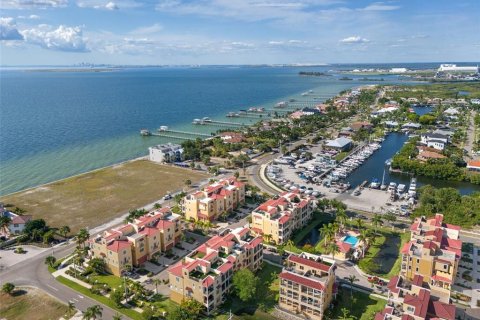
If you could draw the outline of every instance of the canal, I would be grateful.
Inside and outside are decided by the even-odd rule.
[[[385,170],[385,184],[392,182],[406,184],[408,189],[411,176],[406,174],[390,173],[385,165],[385,160],[392,158],[408,139],[408,136],[402,133],[394,133],[387,134],[381,148],[376,151],[376,152],[346,179],[352,186],[354,188],[366,180],[370,182],[374,178],[381,180]],[[480,191],[480,186],[464,182],[438,180],[419,176],[417,179],[417,184],[418,186],[429,184],[436,187],[449,187],[457,189],[462,194],[469,194],[476,191]]]

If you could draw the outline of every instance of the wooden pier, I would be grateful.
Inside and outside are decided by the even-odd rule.
[[[212,120],[210,121],[206,121],[198,123],[192,123],[195,125],[205,125],[217,126],[232,127],[242,127],[247,126],[247,124],[234,122],[220,121]]]
[[[196,136],[208,137],[212,137],[212,135],[211,134],[192,132],[182,131],[166,129],[167,130],[161,130],[159,129],[158,131],[160,135],[163,132],[177,134],[189,135]],[[166,135],[161,135],[164,136]]]

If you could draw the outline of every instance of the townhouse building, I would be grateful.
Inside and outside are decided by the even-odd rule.
[[[424,217],[416,218],[410,229],[411,231],[411,240],[405,244],[401,251],[402,257],[400,275],[411,281],[416,275],[420,275],[431,291],[432,295],[446,303],[450,302],[450,295],[451,287],[454,282],[458,267],[459,260],[461,256],[462,241],[458,240],[460,228],[459,226],[443,223],[443,214],[437,214],[432,218],[428,219]]]
[[[233,230],[228,230],[224,236],[216,235],[179,262],[168,269],[170,293],[170,299],[178,303],[185,299],[194,299],[204,305],[207,313],[212,311],[225,301],[227,295],[231,289],[233,273],[242,268],[248,268],[253,271],[257,271],[261,267],[263,260],[263,253],[262,238],[254,236],[250,229],[246,228],[237,228]]]
[[[409,280],[402,276],[396,276],[391,279],[387,285],[388,293],[388,301],[385,309],[381,312],[376,314],[375,320],[423,320],[427,319],[436,320],[455,320],[456,305],[446,303],[435,299],[428,288],[424,287],[425,282],[422,275],[415,275],[412,281]]]
[[[218,219],[219,216],[226,212],[230,212],[245,203],[245,184],[239,181],[234,177],[230,177],[216,182],[204,188],[204,189],[188,195],[183,200],[183,210],[185,213],[185,218],[188,220],[207,220],[212,221]]]
[[[279,275],[280,280],[279,307],[293,313],[300,314],[309,319],[320,320],[323,318],[324,311],[328,308],[335,294],[335,260],[307,253],[303,253],[299,255],[290,255],[287,260],[286,266]]]
[[[164,252],[172,248],[176,243],[180,241],[182,234],[180,216],[171,212],[170,208],[166,207],[155,211],[137,219],[133,222],[121,226],[104,232],[93,237],[89,241],[90,249],[90,256],[93,258],[100,258],[104,260],[106,264],[106,270],[114,275],[119,276],[130,267],[136,267],[140,266],[159,252]]]
[[[273,242],[277,244],[283,244],[290,238],[293,231],[306,226],[311,219],[315,206],[315,200],[311,197],[302,195],[298,190],[282,193],[278,196],[263,203],[252,212],[250,227],[257,235],[261,235]]]

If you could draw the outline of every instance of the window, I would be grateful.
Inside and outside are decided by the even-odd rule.
[[[417,262],[416,260],[417,264],[421,262],[420,261],[417,257],[417,260],[416,258]]]
[[[18,224],[14,224],[14,227],[17,228],[18,226]]]
[[[418,272],[419,270],[417,266],[415,271]]]
[[[444,271],[445,270],[447,270],[447,265],[445,263],[443,266]]]

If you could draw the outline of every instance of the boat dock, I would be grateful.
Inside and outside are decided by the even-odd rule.
[[[195,132],[191,132],[175,130],[167,129],[159,129],[158,131],[159,133],[153,135],[165,136],[162,132],[177,134],[189,135],[196,136],[208,137],[212,137],[212,135],[211,134]]]
[[[212,120],[208,120],[210,121],[197,122],[193,122],[194,125],[209,125],[216,126],[235,127],[243,127],[247,125],[243,123],[234,122],[220,121]]]

